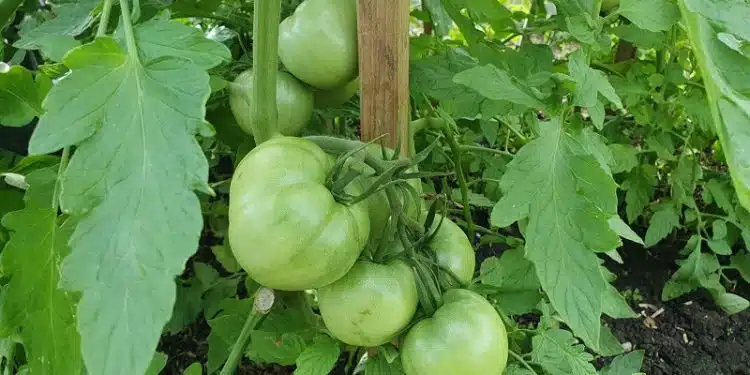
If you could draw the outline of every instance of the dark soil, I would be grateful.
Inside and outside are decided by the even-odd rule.
[[[650,316],[663,307],[663,313],[650,320],[646,317],[624,320],[612,320],[608,322],[614,333],[623,343],[630,343],[634,349],[645,349],[644,371],[647,375],[750,375],[750,312],[746,311],[730,317],[718,308],[707,293],[698,291],[669,302],[662,302],[660,298],[662,287],[677,267],[674,261],[680,257],[678,252],[682,245],[678,242],[647,249],[637,246],[627,246],[621,250],[625,265],[608,264],[609,269],[619,275],[615,284],[620,291],[629,296],[629,300],[635,311]],[[740,287],[733,292],[746,298],[750,297],[750,288],[745,284],[740,283]]]

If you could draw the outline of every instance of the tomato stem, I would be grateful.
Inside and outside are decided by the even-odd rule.
[[[260,288],[254,296],[253,307],[249,313],[238,338],[235,343],[228,357],[227,361],[221,370],[220,375],[232,375],[244,352],[250,337],[250,333],[260,324],[270,311],[274,303],[275,296],[273,290],[266,288]]]
[[[278,63],[278,40],[281,6],[281,0],[255,0],[253,27],[253,89],[251,95],[250,118],[255,119],[252,123],[255,142],[259,144],[270,139],[278,133],[278,112],[276,102],[277,91],[276,87]]]
[[[136,40],[131,19],[131,15],[130,8],[129,4],[127,0],[120,0],[120,4],[122,21],[123,28],[125,35],[128,56],[135,61],[139,61],[139,57],[138,53]]]
[[[99,23],[96,35],[97,37],[106,35],[106,31],[108,26],[112,4],[113,0],[105,0],[100,17]]]

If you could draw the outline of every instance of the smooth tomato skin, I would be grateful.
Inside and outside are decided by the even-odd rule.
[[[253,280],[269,288],[290,291],[320,288],[333,282],[346,274],[355,262],[368,240],[370,228],[367,202],[346,206],[336,202],[331,193],[324,185],[326,177],[332,168],[335,159],[313,143],[301,138],[278,136],[261,144],[248,153],[236,168],[230,187],[229,220],[228,238],[231,248],[238,262]],[[350,194],[361,194],[361,185],[349,184],[347,188]]]
[[[448,218],[444,218],[436,234],[429,243],[429,247],[435,252],[437,263],[442,266],[453,272],[462,284],[469,284],[472,280],[476,264],[475,252],[468,238],[461,228],[454,222]],[[449,275],[441,272],[439,279],[441,286],[445,289],[455,288],[461,286]],[[434,229],[440,222],[441,215],[436,214],[432,227]]]
[[[501,318],[491,304],[482,296],[466,289],[452,289],[443,294],[443,304],[432,317],[419,322],[410,329],[403,342],[401,349],[402,363],[406,375],[445,375],[468,374],[501,375],[506,367],[508,352],[507,332]]]
[[[348,344],[357,346],[372,347],[387,343],[397,336],[408,324],[416,312],[418,300],[416,283],[410,267],[402,261],[395,261],[388,264],[378,264],[360,259],[345,276],[331,284],[318,290],[318,300],[320,312],[326,326],[335,337]]]
[[[355,78],[355,79],[343,86],[328,90],[314,90],[314,107],[320,109],[331,108],[335,108],[340,106],[347,102],[356,94],[360,87],[360,83],[359,78]]]
[[[287,69],[296,77],[309,85],[322,90],[331,90],[345,85],[358,76],[357,7],[356,0],[305,0],[295,9],[294,13],[280,23],[278,47],[280,60]]]
[[[314,96],[311,90],[289,73],[285,72],[277,72],[276,98],[279,132],[283,135],[291,136],[296,135],[308,124],[312,116]],[[229,101],[232,112],[240,127],[248,134],[253,135],[252,126],[253,120],[250,113],[251,96],[253,85],[252,81],[253,71],[249,69],[240,74],[229,86],[230,95]]]

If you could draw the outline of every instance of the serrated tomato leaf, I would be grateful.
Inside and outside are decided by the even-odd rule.
[[[599,260],[594,251],[605,252],[616,248],[620,242],[619,237],[610,229],[608,221],[616,212],[617,201],[615,184],[611,177],[576,137],[569,135],[563,129],[557,118],[543,124],[543,135],[523,147],[509,164],[499,186],[505,194],[491,211],[491,223],[496,226],[505,227],[528,216],[528,225],[525,231],[526,242],[525,255],[534,264],[541,285],[562,318],[590,347],[597,348],[599,340],[599,322],[602,311],[602,294],[606,289],[607,284],[599,269]],[[568,288],[575,283],[576,288]]]
[[[306,348],[296,359],[296,368],[293,375],[326,375],[331,372],[339,357],[340,353],[339,342],[326,335],[319,335],[314,338],[314,342]]]
[[[570,332],[562,329],[551,329],[542,332],[532,338],[532,344],[533,350],[531,354],[532,360],[546,370],[551,375],[596,375],[596,371],[593,365],[589,362],[593,360],[593,356],[585,351],[584,345],[579,344]]]
[[[637,373],[641,370],[645,352],[642,350],[638,350],[615,357],[609,365],[602,368],[601,375],[633,375]]]
[[[70,250],[66,244],[75,226],[74,220],[58,218],[57,211],[52,204],[56,178],[56,167],[36,170],[27,176],[29,187],[25,196],[25,209],[5,214],[1,223],[12,232],[10,240],[3,249],[2,264],[4,275],[11,277],[4,294],[2,306],[3,330],[12,329],[18,332],[23,341],[29,369],[32,373],[49,374],[76,374],[81,372],[83,364],[79,348],[80,338],[75,326],[75,296],[57,287],[60,278],[59,265]]]
[[[80,217],[80,221],[70,241],[72,252],[65,260],[62,270],[64,288],[83,293],[77,310],[78,328],[82,338],[82,351],[88,372],[113,374],[142,374],[148,365],[164,326],[169,319],[175,299],[174,277],[181,273],[186,261],[197,249],[202,223],[200,205],[194,189],[207,190],[207,161],[195,137],[205,114],[205,107],[210,91],[208,73],[190,61],[182,58],[162,58],[147,62],[139,61],[134,51],[126,54],[111,37],[99,37],[93,42],[72,50],[63,61],[73,72],[53,87],[44,103],[46,111],[32,136],[29,149],[32,154],[48,153],[67,146],[78,145],[64,174],[61,200],[64,211]]]
[[[718,33],[726,31],[741,33],[747,37],[750,33],[746,30],[747,20],[741,14],[747,15],[747,3],[737,0],[700,2],[689,0],[680,0],[679,3],[687,29],[689,38],[703,75],[707,96],[713,119],[739,200],[745,209],[750,209],[750,155],[745,150],[750,141],[750,130],[744,125],[750,122],[750,74],[750,59],[738,53],[730,48],[718,38]]]
[[[666,0],[653,0],[649,1],[635,0],[620,0],[619,13],[628,19],[640,28],[655,32],[667,30],[680,19],[680,9],[672,1]]]
[[[0,61],[0,103],[4,103],[0,107],[0,124],[7,126],[13,126],[15,127],[27,125],[34,117],[42,114],[43,110],[41,104],[43,96],[38,91],[31,72],[21,66],[8,66]]]

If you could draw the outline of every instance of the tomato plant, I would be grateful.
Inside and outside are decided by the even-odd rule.
[[[392,1],[387,7],[374,0],[139,1],[131,0],[34,1],[0,0],[0,349],[0,371],[4,374],[175,374],[290,373],[312,375],[490,374],[495,375],[603,375],[665,372],[664,362],[676,373],[738,373],[750,367],[750,358],[738,352],[731,362],[718,355],[750,343],[746,334],[711,334],[738,331],[750,315],[750,158],[748,154],[750,39],[746,20],[750,7],[745,0]],[[679,345],[687,354],[675,357],[662,346]],[[711,311],[711,329],[695,320]],[[670,334],[676,321],[686,336]]]
[[[276,102],[278,116],[279,132],[284,135],[292,136],[298,134],[310,121],[313,111],[313,103],[317,96],[303,84],[291,75],[280,71],[277,75]],[[251,135],[253,126],[250,114],[250,94],[252,90],[252,70],[245,70],[229,85],[230,96],[229,101],[233,113],[240,127]]]
[[[453,374],[465,372],[488,374],[501,374],[505,368],[508,355],[508,341],[504,323],[492,305],[474,292],[462,289],[451,289],[443,295],[443,304],[433,316],[417,323],[405,336],[402,351],[404,371],[408,375],[431,374]]]

